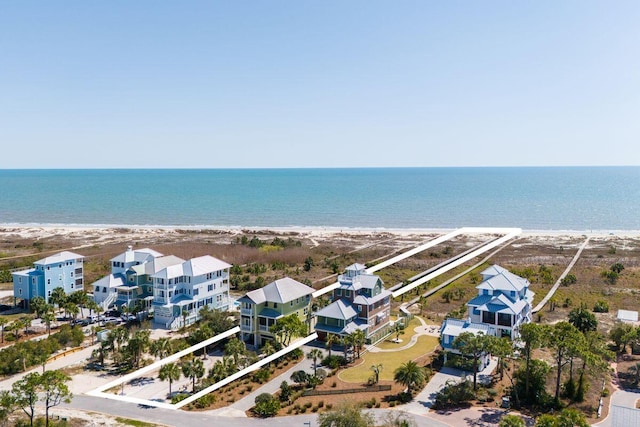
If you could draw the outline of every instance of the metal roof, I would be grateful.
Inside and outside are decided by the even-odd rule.
[[[83,256],[72,252],[66,251],[61,252],[37,261],[33,264],[42,265],[48,265],[60,263],[85,258]]]
[[[315,290],[314,289],[291,278],[287,277],[277,280],[268,284],[262,288],[248,292],[243,298],[248,298],[256,304],[260,304],[266,301],[272,302],[283,303],[289,302],[301,297],[305,297],[312,294]]]
[[[357,316],[357,313],[353,307],[342,299],[340,299],[327,306],[316,312],[316,316],[319,316],[336,319],[349,320]]]

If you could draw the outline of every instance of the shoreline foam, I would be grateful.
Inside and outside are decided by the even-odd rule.
[[[245,232],[262,232],[284,234],[294,233],[304,235],[326,237],[335,235],[356,234],[390,234],[402,236],[436,234],[446,233],[455,230],[455,228],[397,228],[375,227],[346,227],[324,226],[230,226],[208,225],[189,226],[183,225],[141,225],[129,224],[125,225],[111,224],[28,224],[6,223],[0,225],[0,233],[17,234],[23,237],[33,237],[39,234],[58,234],[67,235],[82,232],[103,234],[116,232],[135,233],[177,232],[184,231],[215,231],[232,234],[239,234]],[[523,229],[521,236],[526,237],[537,237],[544,236],[555,237],[564,236],[619,237],[627,238],[640,237],[640,230],[531,230]]]

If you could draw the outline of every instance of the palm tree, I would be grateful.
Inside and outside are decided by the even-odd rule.
[[[276,349],[273,344],[271,340],[267,340],[261,349],[261,353],[266,357],[270,356],[276,352]],[[270,366],[270,361],[266,366]]]
[[[171,397],[172,391],[172,382],[179,380],[181,375],[181,369],[177,364],[173,363],[169,363],[162,366],[159,371],[159,376],[158,378],[162,381],[169,381],[169,394]]]
[[[21,325],[24,329],[25,336],[29,335],[28,334],[28,330],[31,325],[33,321],[33,319],[31,316],[27,316],[20,319]]]
[[[331,357],[332,345],[338,341],[338,337],[336,335],[332,334],[327,334],[326,337],[325,345],[328,350],[329,354],[328,352],[329,357]]]
[[[149,342],[150,330],[138,330],[129,341],[127,347],[128,353],[133,357],[133,361],[136,368],[138,367],[143,354],[149,346]]]
[[[397,321],[394,323],[393,330],[394,334],[395,332],[396,339],[395,337],[396,342],[399,342],[399,339],[400,335],[405,333],[404,328],[404,327],[401,322]]]
[[[213,379],[216,382],[220,381],[228,376],[227,373],[227,368],[224,362],[219,360],[215,362],[215,363],[212,367],[209,372],[209,377]]]
[[[224,348],[224,354],[232,357],[236,367],[240,365],[240,360],[246,353],[246,348],[245,343],[234,337],[230,339],[227,343]]]
[[[203,362],[201,359],[192,357],[185,360],[182,364],[182,371],[184,375],[192,380],[192,391],[195,392],[196,379],[203,378],[205,371]]]
[[[377,384],[379,381],[379,377],[381,370],[382,372],[383,365],[381,364],[375,364],[377,365],[373,365],[369,368],[373,371],[374,375],[374,384]]]
[[[169,338],[165,337],[162,337],[155,340],[150,343],[150,353],[155,357],[162,359],[168,356],[171,352],[171,344]]]
[[[357,353],[357,357],[359,360],[361,350],[364,345],[366,338],[365,332],[359,329],[354,332],[351,335],[352,342]]]
[[[307,355],[307,359],[311,359],[313,360],[314,372],[314,376],[318,375],[317,374],[317,367],[318,369],[317,360],[320,358],[322,358],[323,354],[321,350],[317,349],[312,349]]]
[[[394,380],[399,383],[407,387],[407,392],[411,394],[415,389],[420,387],[424,384],[426,377],[424,370],[413,361],[408,361],[397,368],[394,372]]]
[[[67,295],[66,295],[64,290],[62,287],[58,287],[53,289],[50,296],[49,297],[49,303],[52,304],[58,308],[58,310],[64,305],[67,299]]]
[[[42,315],[42,321],[46,324],[49,337],[51,334],[51,323],[56,319],[55,315],[52,310],[52,306],[51,309],[46,311]]]
[[[44,311],[47,304],[44,298],[40,296],[37,296],[30,300],[29,305],[32,311],[36,313],[36,317],[40,317],[41,315]]]

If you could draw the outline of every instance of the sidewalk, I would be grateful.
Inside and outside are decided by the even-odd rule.
[[[432,377],[424,389],[415,397],[413,401],[409,403],[402,408],[408,412],[419,415],[427,415],[435,400],[436,394],[445,386],[448,381],[459,382],[472,375],[468,372],[464,372],[460,370],[451,368],[444,368]],[[487,384],[491,382],[491,376],[497,365],[497,359],[491,358],[490,363],[481,371],[477,375],[477,381],[481,384]]]

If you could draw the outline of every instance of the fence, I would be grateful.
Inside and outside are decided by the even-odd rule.
[[[358,388],[348,389],[322,390],[305,390],[302,394],[302,396],[313,396],[330,395],[343,394],[356,393],[369,392],[388,391],[392,389],[392,385],[379,385],[375,386],[363,387]]]

